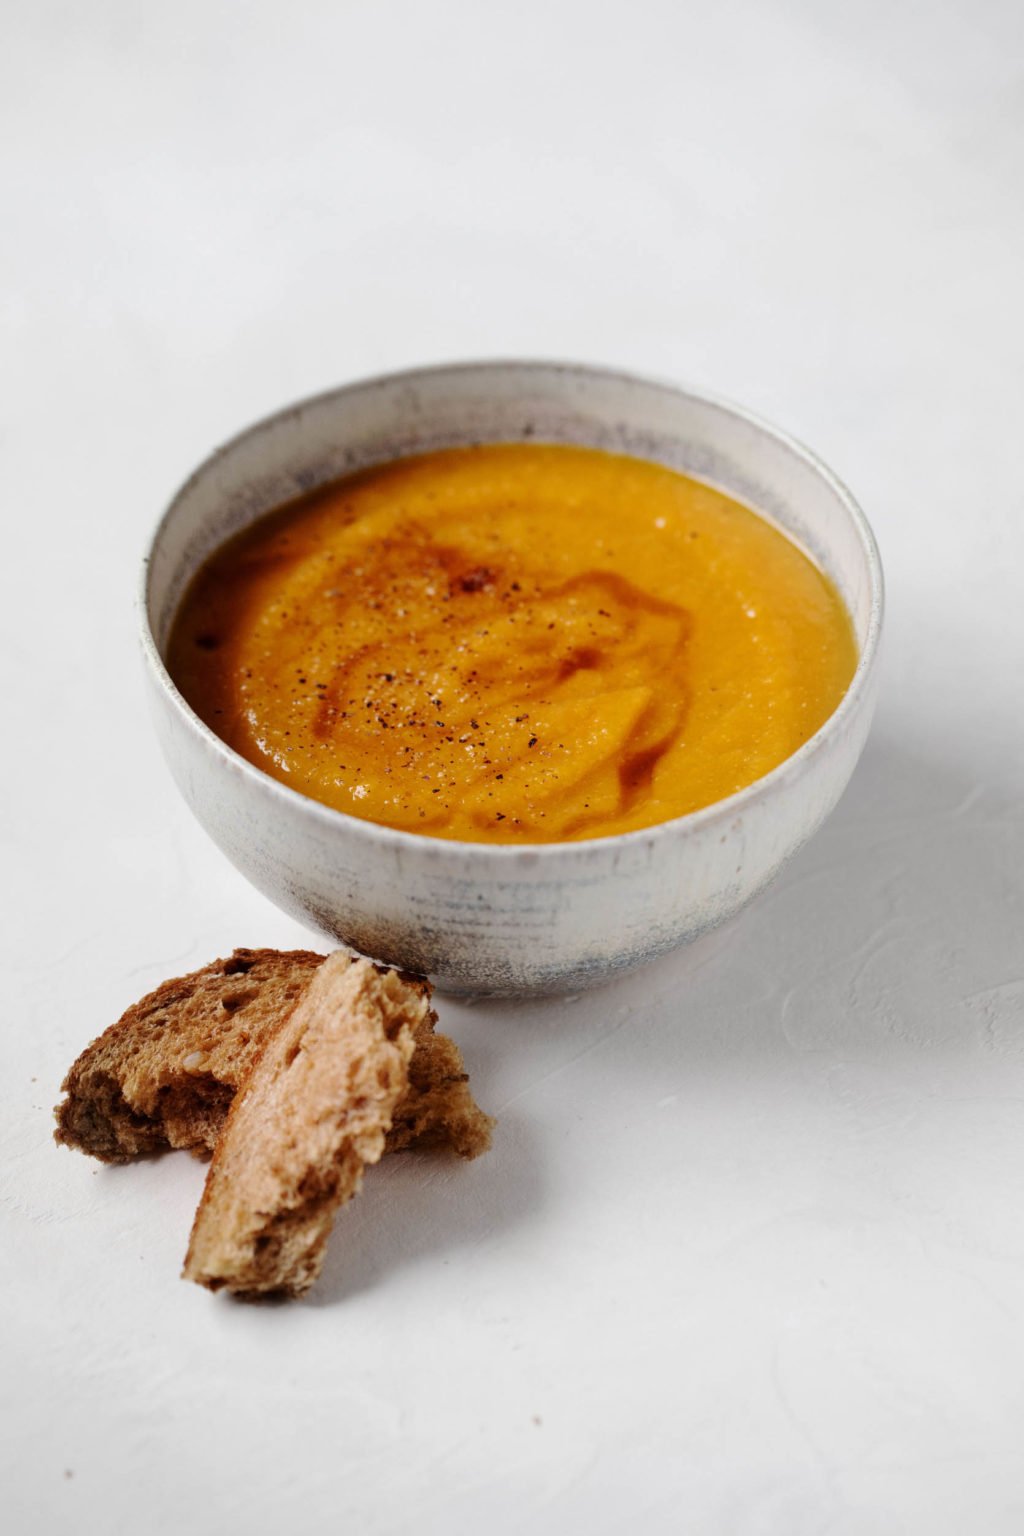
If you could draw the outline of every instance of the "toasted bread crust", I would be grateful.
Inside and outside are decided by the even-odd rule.
[[[198,971],[163,984],[132,1007],[83,1052],[64,1079],[65,1100],[57,1108],[56,1140],[107,1162],[121,1162],[170,1147],[186,1148],[203,1157],[214,1150],[232,1101],[267,1042],[294,1009],[325,960],[316,952],[238,949]],[[429,1009],[417,1025],[416,1045],[408,1088],[396,1110],[387,1150],[426,1146],[448,1147],[462,1157],[474,1157],[489,1146],[491,1120],[476,1107],[467,1085],[461,1055],[452,1041],[432,1031],[437,1017]],[[403,978],[429,1000],[429,984],[418,978]]]
[[[339,954],[329,958],[318,971],[292,1013],[270,1037],[235,1097],[212,1161],[187,1252],[183,1276],[212,1289],[225,1288],[238,1295],[303,1294],[318,1276],[336,1210],[360,1189],[364,1167],[379,1160],[397,1107],[407,1091],[417,1036],[430,1022],[425,990],[367,962]]]
[[[235,1091],[267,1033],[292,1009],[324,958],[314,952],[236,949],[230,957],[219,959],[191,974],[167,981],[130,1008],[79,1056],[61,1086],[66,1098],[56,1109],[56,1140],[107,1162],[119,1162],[170,1146],[206,1153],[215,1143]]]

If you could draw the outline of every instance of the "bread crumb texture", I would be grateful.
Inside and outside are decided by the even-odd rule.
[[[408,1067],[415,1049],[415,1037],[430,1012],[425,994],[393,972],[380,973],[368,962],[341,955],[329,958],[319,970],[292,1015],[268,1043],[234,1103],[212,1161],[185,1263],[184,1276],[214,1289],[225,1287],[238,1294],[303,1293],[318,1275],[336,1210],[359,1191],[365,1166],[379,1161],[396,1108],[409,1086]]]

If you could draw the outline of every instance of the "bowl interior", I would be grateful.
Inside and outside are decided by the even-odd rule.
[[[852,617],[863,669],[873,654],[881,613],[881,573],[870,529],[852,498],[824,466],[799,445],[741,410],[672,386],[580,366],[532,363],[486,363],[427,369],[349,386],[301,403],[249,429],[213,455],[180,490],[157,530],[147,566],[143,607],[161,659],[176,609],[191,576],[218,545],[271,509],[329,481],[381,461],[443,447],[502,441],[541,441],[578,444],[656,461],[714,484],[774,521],[806,549],[835,583]]]

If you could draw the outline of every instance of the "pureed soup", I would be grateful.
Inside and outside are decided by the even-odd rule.
[[[536,843],[599,837],[647,827],[708,805],[752,783],[797,750],[834,711],[850,682],[858,659],[851,623],[834,586],[787,535],[722,492],[653,463],[577,447],[513,444],[446,450],[384,464],[321,489],[266,516],[215,552],[194,579],[177,614],[169,643],[168,669],[186,699],[213,731],[246,759],[300,792],[359,818],[431,836],[495,843]]]

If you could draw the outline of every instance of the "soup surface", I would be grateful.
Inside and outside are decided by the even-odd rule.
[[[851,624],[837,592],[810,559],[776,527],[715,489],[649,462],[573,447],[515,444],[443,451],[390,463],[332,484],[261,519],[212,555],[186,593],[170,637],[168,665],[175,682],[200,717],[238,753],[296,790],[356,817],[436,837],[509,843],[584,839],[642,828],[706,806],[753,782],[791,755],[836,709],[858,659]]]

